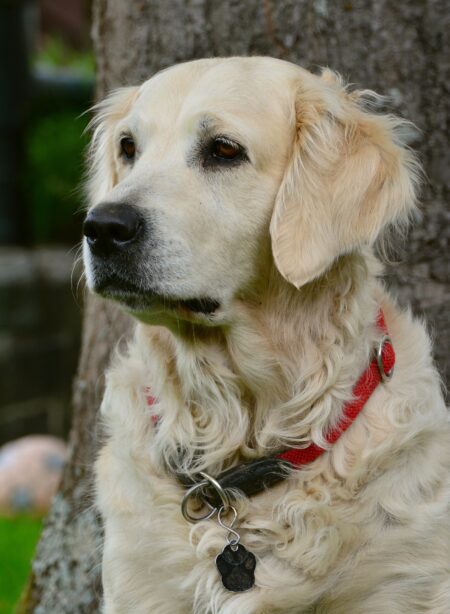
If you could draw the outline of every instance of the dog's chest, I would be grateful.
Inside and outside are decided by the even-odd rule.
[[[256,556],[256,587],[247,593],[233,594],[224,589],[215,561],[226,545],[227,531],[214,519],[191,525],[183,517],[180,509],[184,490],[173,474],[163,469],[156,439],[167,431],[167,439],[175,432],[184,436],[182,419],[172,422],[169,430],[163,418],[157,428],[152,421],[152,411],[145,399],[145,383],[152,379],[132,377],[122,369],[121,375],[110,377],[103,410],[111,435],[109,443],[102,449],[96,466],[98,503],[105,523],[105,540],[103,568],[105,592],[116,608],[111,612],[181,612],[228,612],[225,604],[233,602],[233,613],[264,612],[258,604],[268,592],[289,586],[289,591],[296,591],[301,582],[301,597],[306,605],[315,601],[332,583],[346,549],[354,547],[359,541],[359,528],[350,522],[349,503],[351,497],[336,493],[336,481],[326,477],[329,460],[322,458],[317,460],[307,477],[302,473],[238,506],[237,527],[245,547]],[[202,599],[214,599],[214,609],[202,604]],[[159,415],[169,414],[170,407],[160,407]],[[124,379],[134,382],[132,388],[123,388]]]
[[[239,599],[249,601],[248,593],[234,594],[224,590],[215,560],[226,545],[227,531],[214,519],[191,525],[181,515],[181,502],[184,490],[171,475],[158,473],[118,451],[116,439],[104,447],[97,463],[98,500],[105,523],[105,545],[103,567],[105,589],[116,604],[118,612],[130,611],[131,603],[139,595],[140,612],[156,611],[160,599],[164,600],[179,612],[192,612],[198,595],[220,595],[221,608],[231,599],[237,612]],[[325,587],[324,573],[334,565],[339,554],[335,546],[339,539],[339,527],[345,524],[339,514],[324,503],[331,496],[322,480],[309,481],[307,488],[294,484],[283,484],[250,500],[239,508],[237,528],[243,543],[258,558],[255,572],[257,588],[251,589],[256,604],[260,598],[261,586],[277,588],[286,582],[292,587],[304,583],[304,599],[314,599]],[[332,529],[333,534],[329,533],[319,549],[316,545],[318,534],[326,535]],[[186,611],[179,606],[186,602]]]

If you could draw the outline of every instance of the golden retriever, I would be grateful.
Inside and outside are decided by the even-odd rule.
[[[124,355],[117,354],[109,370],[101,412],[109,435],[96,464],[97,501],[105,524],[103,570],[105,614],[261,614],[266,613],[401,614],[450,613],[449,501],[450,432],[439,380],[430,355],[430,341],[422,323],[398,307],[383,287],[373,245],[387,227],[405,222],[414,210],[420,167],[405,143],[408,122],[374,112],[375,93],[348,90],[329,69],[317,76],[290,63],[267,57],[196,60],[162,71],[139,87],[121,88],[98,105],[93,125],[89,189],[91,207],[84,225],[84,256],[88,285],[92,290],[118,302],[138,320],[135,336]],[[207,493],[211,478],[244,462],[269,457],[277,451],[316,445],[326,451],[312,462],[289,470],[284,479],[251,496],[228,491],[220,520]],[[396,357],[392,378],[378,384],[351,425],[334,443],[326,435],[339,426],[342,413],[383,334],[376,320],[381,309]],[[254,587],[227,589],[215,560],[229,540],[234,553],[239,547],[228,530],[235,509],[235,530],[256,562]],[[187,502],[188,516],[203,515],[213,507],[211,518],[190,524],[180,508],[188,485],[205,479],[206,486]]]

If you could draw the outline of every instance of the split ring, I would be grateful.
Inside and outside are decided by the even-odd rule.
[[[223,510],[227,510],[230,506],[230,500],[228,494],[222,487],[218,481],[208,474],[204,472],[198,472],[204,478],[202,482],[195,484],[187,490],[182,500],[181,509],[183,517],[189,522],[194,523],[204,520],[208,520],[217,512],[218,508],[211,505],[201,494],[202,489],[210,485],[215,489],[221,501]],[[210,511],[202,516],[193,516],[189,511],[188,505],[191,497],[200,497]]]

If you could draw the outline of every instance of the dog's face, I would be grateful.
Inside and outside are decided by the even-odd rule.
[[[298,287],[324,272],[339,254],[374,240],[382,226],[412,206],[414,161],[394,139],[394,121],[366,114],[329,73],[317,77],[289,63],[265,58],[231,58],[190,62],[159,73],[140,87],[121,90],[100,105],[93,139],[91,193],[92,205],[84,225],[84,255],[88,284],[94,291],[120,302],[141,319],[151,322],[167,316],[213,324],[232,320],[234,302],[265,275],[273,261],[284,279]]]
[[[119,300],[132,309],[149,314],[165,306],[189,317],[189,313],[217,315],[226,309],[237,292],[249,284],[256,268],[255,262],[267,231],[275,197],[292,139],[288,121],[289,97],[276,95],[281,82],[268,83],[262,71],[238,62],[220,63],[206,61],[178,66],[162,73],[146,82],[138,91],[127,91],[129,109],[111,128],[112,162],[116,176],[113,187],[89,214],[94,223],[87,222],[88,235],[85,241],[85,253],[89,283],[96,291]],[[102,251],[94,218],[103,209],[106,222],[131,223],[131,239],[123,242],[105,239]]]

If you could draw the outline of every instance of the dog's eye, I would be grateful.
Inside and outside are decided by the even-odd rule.
[[[133,160],[135,156],[136,151],[136,147],[133,138],[129,137],[123,137],[120,141],[121,154],[128,160]]]
[[[240,145],[230,140],[221,137],[215,139],[213,143],[212,150],[212,155],[217,158],[228,160],[234,159],[241,155],[243,151]]]
[[[205,142],[202,151],[202,168],[221,171],[239,166],[243,163],[249,162],[249,158],[246,151],[245,147],[230,138],[222,136],[216,136]]]

